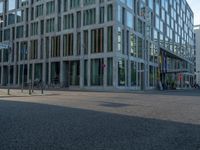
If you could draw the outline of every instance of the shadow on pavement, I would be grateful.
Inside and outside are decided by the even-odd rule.
[[[132,105],[129,104],[122,103],[108,102],[100,102],[99,100],[100,106],[106,107],[117,108],[125,107],[130,106]]]
[[[198,125],[186,124],[168,121],[127,116],[101,112],[79,109],[49,105],[33,103],[6,101],[0,100],[0,149],[3,150],[60,150],[198,150],[200,147],[200,126]]]

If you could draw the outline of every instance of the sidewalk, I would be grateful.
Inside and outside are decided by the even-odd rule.
[[[63,88],[55,89],[47,89],[43,91],[43,95],[41,90],[35,89],[34,92],[31,93],[31,95],[29,95],[29,90],[25,88],[22,94],[21,89],[10,89],[10,95],[8,95],[8,90],[4,88],[0,88],[0,98],[5,97],[23,97],[40,96],[58,95],[65,95],[65,94],[70,92],[85,93],[120,93],[126,93],[145,94],[159,94],[172,92],[173,93],[187,91],[197,91],[197,89],[185,89],[169,90],[165,90],[161,91],[157,90],[152,90],[138,91],[121,89],[113,90],[100,90],[80,89],[61,89]]]
[[[26,89],[22,91],[24,92],[22,93],[21,89],[10,89],[10,95],[8,95],[8,90],[6,89],[0,89],[0,98],[3,97],[23,97],[36,96],[49,95],[53,93],[49,91],[44,91],[44,94],[42,94],[41,90],[34,90],[34,92],[31,92],[31,95],[29,95],[29,90]]]

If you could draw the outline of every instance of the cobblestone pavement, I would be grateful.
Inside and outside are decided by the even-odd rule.
[[[0,150],[200,150],[200,91],[196,90],[180,91],[156,92],[157,91],[127,93],[111,92],[97,92],[65,91],[49,91],[43,96],[36,94],[32,96],[22,95],[7,97],[0,95]],[[19,91],[12,91],[17,95]]]

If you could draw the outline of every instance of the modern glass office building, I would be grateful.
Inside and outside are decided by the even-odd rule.
[[[19,86],[24,82],[39,80],[45,82],[47,86],[56,85],[63,87],[97,89],[130,89],[139,90],[156,88],[159,82],[168,84],[173,82],[179,87],[184,87],[186,82],[193,83],[194,67],[193,61],[194,49],[193,13],[186,1],[187,0],[0,0],[0,38],[0,42],[11,42],[11,49],[0,49],[0,84],[5,86],[9,82],[15,86]],[[10,78],[7,77],[10,71]]]

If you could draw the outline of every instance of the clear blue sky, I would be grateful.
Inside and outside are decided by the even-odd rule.
[[[193,9],[194,15],[194,24],[197,25],[198,24],[199,26],[200,22],[200,0],[187,0],[187,1],[191,7],[192,11]]]

